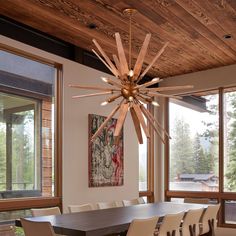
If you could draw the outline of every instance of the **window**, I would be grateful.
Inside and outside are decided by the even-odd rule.
[[[168,184],[166,194],[166,199],[174,199],[177,201],[184,197],[199,198],[208,198],[212,202],[221,202],[222,209],[219,214],[219,224],[222,226],[230,224],[232,226],[236,225],[236,215],[235,211],[236,207],[236,149],[236,88],[226,88],[215,91],[205,92],[194,94],[199,102],[185,102],[169,101],[169,127],[172,138],[169,142],[169,162],[167,180]]]
[[[231,192],[236,192],[236,138],[236,92],[232,91],[234,92],[226,92],[224,95],[224,174],[225,172],[224,179],[224,191]]]
[[[61,80],[58,66],[50,62],[45,62],[38,58],[28,55],[21,54],[16,55],[11,49],[7,48],[0,51],[0,211],[21,211],[35,206],[35,201],[38,207],[51,206],[59,205],[61,193],[60,178],[58,174],[61,168],[59,144],[60,140],[59,131],[60,127],[60,123],[58,119],[60,114],[60,104],[59,97]],[[14,208],[15,198],[23,198]]]
[[[219,154],[218,145],[219,136],[218,131],[218,95],[203,96],[201,99],[204,103],[205,101],[206,109],[198,110],[171,102],[169,105],[169,119],[170,135],[172,138],[170,141],[170,163],[169,180],[170,178],[169,187],[170,190],[195,191],[218,191],[218,181],[219,177],[218,170],[218,152]]]

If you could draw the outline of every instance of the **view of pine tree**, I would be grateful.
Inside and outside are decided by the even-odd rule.
[[[3,190],[5,190],[6,174],[6,147],[5,130],[5,124],[1,123],[0,124],[0,191]]]
[[[200,136],[198,133],[195,135],[193,147],[194,148],[193,153],[193,160],[194,166],[193,166],[195,175],[196,174],[207,174],[211,172],[212,171],[210,163],[210,159],[206,155],[204,152],[203,148],[200,141]]]
[[[174,127],[171,133],[172,133],[171,150],[171,157],[170,161],[171,165],[171,176],[170,176],[172,180],[180,174],[186,173],[191,174],[189,173],[194,173],[193,162],[193,147],[190,135],[190,131],[189,124],[187,123],[182,119],[177,119],[175,122]]]
[[[227,148],[227,153],[229,156],[229,162],[227,168],[226,174],[227,182],[226,184],[228,189],[231,191],[236,191],[236,93],[234,92],[227,96],[227,102],[231,108],[229,112],[227,112],[227,113],[229,120],[229,134],[227,138],[227,145],[226,150]]]
[[[22,123],[13,125],[13,133],[12,138],[13,146],[12,144],[13,150],[13,156],[12,158],[13,162],[12,166],[13,170],[13,174],[12,178],[14,183],[19,183],[13,185],[13,189],[17,190],[22,189],[32,189],[34,182],[34,162],[33,149],[32,144],[33,140],[31,140],[33,134],[30,135],[29,130],[28,131],[30,125],[33,125],[33,120],[32,111],[22,112],[17,115],[22,116]]]

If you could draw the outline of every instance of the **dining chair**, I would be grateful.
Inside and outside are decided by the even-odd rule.
[[[79,205],[70,205],[69,204],[68,209],[70,213],[78,212],[82,212],[89,211],[93,210],[93,208],[92,204],[88,203],[87,204]]]
[[[180,236],[180,228],[181,220],[183,219],[184,213],[185,212],[181,212],[176,214],[171,214],[165,215],[163,220],[161,224],[160,225],[159,229],[156,235],[161,236]]]
[[[130,225],[127,233],[126,236],[153,236],[154,232],[155,229],[159,218],[156,216],[157,217],[153,217],[145,219],[134,219],[131,223]]]
[[[217,223],[217,214],[219,210],[220,206],[220,204],[215,204],[217,205],[212,205],[208,206],[203,215],[200,221],[200,235],[203,235],[209,232],[212,234],[210,235],[214,235],[214,233]]]
[[[143,204],[145,203],[144,199],[142,197],[138,197],[140,198],[137,198],[129,200],[123,200],[122,203],[123,201],[123,206],[130,206],[134,205]]]
[[[15,236],[14,227],[15,226],[9,225],[1,225],[0,228],[0,235],[3,236]]]
[[[118,207],[118,205],[116,201],[111,201],[113,202],[101,202],[97,203],[98,209],[103,209],[114,208]]]
[[[60,215],[61,213],[60,208],[58,207],[52,207],[50,208],[43,208],[31,209],[31,212],[32,216],[36,217],[37,216],[41,216],[56,215]]]
[[[209,204],[209,199],[207,198],[184,198],[184,203],[188,203],[203,204]]]
[[[181,236],[199,236],[199,225],[200,219],[203,213],[204,208],[199,208],[201,209],[197,209],[189,210],[185,216],[183,220],[183,222],[181,228]]]
[[[36,222],[28,220],[21,218],[21,223],[24,230],[25,236],[55,236],[54,230],[49,222]]]

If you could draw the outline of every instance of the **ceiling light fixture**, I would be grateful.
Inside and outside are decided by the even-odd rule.
[[[116,140],[118,140],[122,128],[128,111],[130,111],[138,139],[139,143],[143,143],[141,128],[142,128],[147,138],[150,138],[150,135],[146,120],[147,120],[164,144],[165,140],[162,133],[169,138],[171,138],[167,132],[144,105],[145,104],[151,104],[155,106],[160,106],[155,100],[155,97],[169,97],[178,99],[182,99],[179,96],[169,95],[161,93],[163,91],[189,89],[193,87],[192,85],[155,88],[150,88],[148,87],[162,81],[160,78],[154,78],[150,81],[142,84],[139,83],[162,54],[169,43],[165,43],[147,67],[142,72],[142,67],[151,36],[151,33],[147,34],[144,41],[134,66],[132,66],[131,50],[132,48],[132,40],[131,21],[132,15],[137,11],[134,9],[125,9],[124,14],[129,16],[129,59],[128,64],[122,43],[121,38],[119,33],[115,33],[116,44],[117,44],[118,55],[113,55],[113,63],[95,39],[92,40],[100,54],[92,48],[92,50],[103,63],[114,75],[117,80],[105,77],[101,77],[102,81],[114,87],[96,87],[77,85],[70,85],[70,87],[82,89],[102,91],[102,92],[83,95],[73,96],[73,98],[81,98],[95,96],[106,95],[110,94],[113,95],[100,104],[104,106],[114,101],[119,98],[123,98],[122,99],[109,115],[103,123],[92,137],[92,141],[97,137],[106,125],[109,120],[119,111],[118,118],[114,134]]]

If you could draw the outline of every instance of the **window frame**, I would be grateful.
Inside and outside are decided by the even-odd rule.
[[[171,198],[207,198],[216,199],[220,204],[221,202],[221,207],[218,215],[219,219],[218,224],[223,227],[229,227],[236,228],[236,224],[225,223],[225,215],[224,217],[225,210],[225,206],[224,204],[225,200],[236,200],[236,192],[224,192],[224,94],[227,89],[234,88],[236,89],[236,85],[231,87],[214,89],[209,91],[202,91],[205,92],[218,91],[219,97],[219,118],[218,116],[219,122],[219,156],[218,154],[219,162],[219,190],[216,192],[211,192],[205,191],[207,192],[191,191],[183,191],[169,190],[169,176],[170,158],[170,154],[169,149],[170,147],[168,138],[165,147],[165,174],[164,179],[165,201],[170,201]],[[165,128],[169,133],[169,100],[167,97],[165,106],[166,110],[165,115]]]
[[[55,120],[55,126],[54,141],[55,139],[54,169],[55,180],[54,185],[55,185],[54,196],[50,197],[42,197],[44,196],[36,197],[31,197],[15,198],[0,200],[0,212],[4,211],[8,211],[28,209],[36,207],[49,207],[58,206],[62,209],[62,103],[63,105],[62,98],[63,86],[62,65],[58,63],[53,61],[24,51],[4,44],[0,43],[0,49],[19,56],[45,64],[52,66],[56,68],[55,89],[55,109],[54,111],[56,119]],[[4,86],[0,86],[1,92],[9,93],[21,96],[30,97],[32,98],[32,94],[29,92],[19,90],[14,88],[14,89]],[[37,98],[37,96],[34,97]]]

